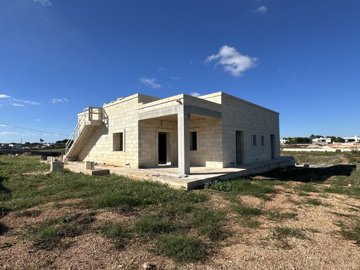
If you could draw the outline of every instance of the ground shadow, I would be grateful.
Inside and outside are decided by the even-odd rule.
[[[0,222],[0,236],[5,234],[9,231],[9,227],[8,227],[4,224]]]
[[[290,167],[283,169],[277,169],[260,175],[263,176],[273,178],[282,181],[293,181],[306,182],[304,183],[311,182],[324,182],[329,178],[333,176],[350,176],[352,172],[356,169],[356,165],[344,164],[340,164],[342,165],[337,165],[326,167],[313,168],[297,167]]]
[[[3,182],[8,178],[1,176],[0,177],[0,193],[3,194],[7,194],[11,193],[11,190],[4,186]]]

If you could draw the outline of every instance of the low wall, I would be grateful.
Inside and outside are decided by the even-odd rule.
[[[336,148],[330,149],[312,148],[285,148],[281,150],[284,152],[351,152],[355,150],[353,149],[348,148],[334,149]],[[360,150],[356,150],[354,151],[358,151]]]

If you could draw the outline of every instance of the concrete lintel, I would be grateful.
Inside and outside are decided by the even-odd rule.
[[[173,106],[164,108],[154,109],[142,112],[139,113],[139,120],[143,120],[156,118],[164,116],[173,115],[174,115],[178,114],[179,108],[181,106],[177,105],[175,106]]]
[[[210,109],[199,107],[200,106],[187,105],[185,109],[187,113],[194,114],[209,117],[219,119],[223,118],[222,117],[222,113],[218,111],[215,111]]]

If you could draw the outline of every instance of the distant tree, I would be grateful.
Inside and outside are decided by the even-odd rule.
[[[311,143],[311,139],[306,137],[296,137],[292,138],[288,138],[289,141],[288,144],[304,144]]]
[[[340,137],[336,137],[333,141],[334,142],[340,143],[344,143],[346,141],[344,139]]]
[[[316,137],[313,133],[310,137],[310,139],[312,139],[316,138]]]
[[[28,142],[25,142],[25,145],[30,145],[32,143]]]

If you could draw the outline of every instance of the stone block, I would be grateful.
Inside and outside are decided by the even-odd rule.
[[[85,164],[85,169],[88,170],[94,170],[95,166],[95,163],[91,161],[86,161]]]
[[[91,175],[96,176],[110,175],[110,171],[107,169],[95,169],[97,170],[92,170],[91,173]]]
[[[50,164],[50,171],[53,172],[59,172],[64,170],[64,163],[60,161],[52,161]]]

